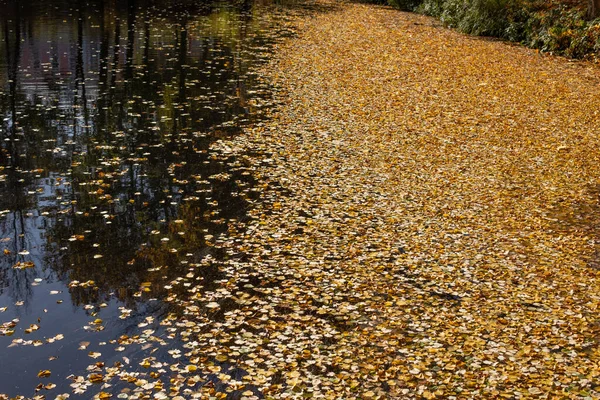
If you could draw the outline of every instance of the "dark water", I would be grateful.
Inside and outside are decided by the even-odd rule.
[[[119,386],[103,387],[99,383],[77,396],[77,376],[89,376],[96,361],[99,372],[106,366],[138,365],[149,355],[155,362],[175,356],[182,343],[176,328],[167,324],[169,313],[179,313],[167,299],[193,285],[209,291],[221,277],[217,261],[233,256],[216,245],[230,227],[242,226],[248,208],[256,193],[244,160],[210,149],[214,141],[239,134],[244,127],[259,121],[270,106],[269,86],[253,71],[267,59],[274,43],[290,33],[280,24],[286,13],[272,4],[179,2],[142,0],[17,0],[0,3],[0,360],[0,392],[10,396],[44,394],[48,399],[66,391],[72,397],[90,398],[101,390],[116,393]],[[49,377],[37,375],[49,369]]]

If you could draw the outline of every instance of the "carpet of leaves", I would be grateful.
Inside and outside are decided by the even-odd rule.
[[[338,398],[598,398],[599,390],[600,214],[600,109],[600,71],[590,64],[571,62],[500,42],[469,37],[439,27],[429,18],[366,5],[337,4],[336,9],[300,21],[299,36],[282,45],[268,73],[280,89],[278,96],[284,103],[271,122],[230,143],[220,142],[223,148],[252,145],[272,155],[255,166],[265,189],[264,200],[238,245],[252,260],[243,266],[272,286],[257,288],[269,301],[252,300],[227,319],[252,324],[263,335],[260,360],[278,367],[282,384],[270,387],[290,395]],[[268,369],[251,369],[249,377],[270,376]]]
[[[598,398],[600,381],[600,235],[600,109],[600,70],[590,64],[571,62],[500,42],[469,37],[442,28],[431,19],[382,7],[317,0],[313,11],[294,15],[298,34],[279,45],[274,59],[263,71],[278,89],[273,117],[237,137],[217,141],[210,151],[227,161],[233,154],[259,182],[253,190],[260,193],[245,224],[230,223],[228,234],[216,237],[210,243],[230,256],[223,261],[207,258],[165,288],[171,291],[167,300],[181,309],[159,322],[170,334],[183,340],[183,348],[170,350],[172,364],[149,357],[136,364],[137,372],[122,364],[107,368],[101,361],[89,366],[89,374],[72,377],[75,393],[85,393],[91,385],[102,385],[94,398],[112,398],[115,380],[132,384],[115,397],[120,398],[282,399],[287,398],[365,399],[456,398]],[[207,287],[198,284],[204,268],[218,268],[222,278]],[[119,338],[119,347],[146,340],[152,334]],[[40,371],[39,378],[48,377],[51,371]]]

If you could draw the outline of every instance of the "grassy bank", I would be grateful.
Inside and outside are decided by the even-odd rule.
[[[552,0],[548,1],[534,0],[384,0],[390,5],[404,10],[417,12],[439,18],[446,25],[469,34],[497,37],[520,43],[547,52],[572,58],[600,60],[600,19],[586,20],[586,0]]]

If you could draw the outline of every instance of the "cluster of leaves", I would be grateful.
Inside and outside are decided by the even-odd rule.
[[[277,168],[257,165],[263,180],[280,183],[291,195],[252,211],[257,218],[241,243],[251,258],[247,264],[262,277],[263,292],[289,312],[268,315],[294,331],[299,320],[306,331],[318,326],[328,334],[315,336],[308,361],[302,358],[304,336],[284,337],[297,378],[273,389],[301,397],[304,393],[341,398],[590,398],[599,397],[598,291],[600,275],[595,267],[598,219],[597,182],[598,115],[589,113],[597,99],[598,71],[492,41],[480,41],[432,26],[423,17],[353,4],[341,11],[305,22],[300,39],[282,49],[272,74],[284,91],[280,94],[287,102],[272,124],[252,130],[249,138],[269,152]],[[246,312],[258,311],[251,298]],[[277,282],[277,288],[265,290],[266,282]]]

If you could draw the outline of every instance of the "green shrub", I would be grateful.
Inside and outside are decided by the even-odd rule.
[[[523,18],[518,0],[424,0],[421,5],[417,8],[418,12],[440,18],[442,22],[448,26],[456,28],[466,33],[477,35],[495,36],[505,38],[517,36],[521,29],[519,25]]]
[[[600,51],[600,19],[593,21],[586,21],[583,8],[569,8],[560,0],[369,0],[378,3],[385,3],[403,10],[414,11],[438,18],[448,27],[452,27],[469,34],[499,37],[524,44],[540,50],[573,58],[597,58]]]
[[[516,8],[516,2],[512,0],[472,0],[466,10],[459,23],[458,28],[462,31],[470,34],[502,37],[506,37],[507,30],[513,21]]]
[[[388,0],[387,2],[389,5],[405,11],[413,11],[419,6],[422,1],[423,0]]]
[[[526,33],[523,43],[531,47],[537,48],[543,51],[566,56],[572,58],[590,58],[597,57],[600,47],[600,21],[586,21],[583,10],[574,10],[563,7],[557,7],[549,10],[540,10],[532,13],[527,24]]]
[[[419,6],[416,11],[423,14],[435,17],[440,17],[444,10],[444,6],[445,0],[424,0]]]

